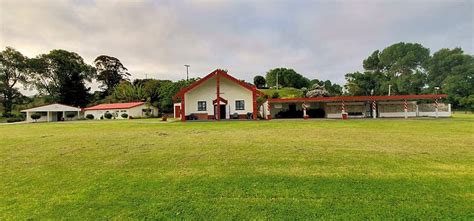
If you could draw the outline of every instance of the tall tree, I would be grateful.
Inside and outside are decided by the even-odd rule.
[[[258,75],[254,77],[253,82],[254,80],[254,84],[257,88],[261,89],[259,88],[264,88],[266,85],[266,81],[264,77],[259,75]]]
[[[162,112],[169,113],[173,112],[173,96],[180,90],[190,85],[199,79],[191,78],[193,79],[186,80],[182,80],[175,82],[166,82],[162,84],[159,90],[160,97],[159,100],[159,107]]]
[[[358,72],[346,74],[347,83],[346,88],[351,95],[368,95],[373,92],[376,95],[384,95],[388,89],[388,85],[392,85],[392,94],[417,94],[421,93],[426,84],[426,65],[430,58],[429,50],[421,45],[414,43],[405,43],[401,42],[390,46],[381,51],[376,50],[363,61],[363,66],[365,70],[363,73]]]
[[[382,73],[378,71],[367,71],[363,73],[359,72],[349,73],[345,75],[347,82],[345,86],[346,90],[347,90],[348,94],[353,95],[359,96],[380,95],[387,95],[388,87],[389,82],[387,77]]]
[[[47,54],[38,55],[35,59],[31,59],[30,66],[33,72],[34,86],[40,93],[50,96],[53,101],[75,106],[83,106],[87,105],[90,89],[85,86],[86,82],[90,82],[95,76],[95,68],[85,63],[82,57],[76,53],[58,49],[51,51]]]
[[[116,85],[117,85],[123,80],[127,80],[130,75],[127,68],[122,64],[120,60],[114,57],[105,55],[99,55],[94,61],[95,66],[97,71],[97,80],[101,83],[101,87],[103,90],[105,95],[111,94]]]
[[[28,58],[20,53],[20,52],[10,47],[6,47],[4,51],[0,52],[0,92],[2,95],[3,115],[7,116],[11,113],[14,102],[15,99],[21,96],[21,94],[16,87],[20,84],[26,85],[28,81],[28,71],[27,64]]]
[[[278,78],[278,82],[279,86],[286,87],[292,87],[300,89],[304,87],[306,87],[310,86],[310,80],[298,73],[292,69],[282,68],[276,68],[268,71],[266,75],[266,81],[268,86],[276,86],[277,76]]]
[[[148,98],[147,94],[146,94],[142,84],[140,84],[134,85],[127,81],[122,81],[114,90],[111,96],[113,101],[118,102],[125,102],[140,101],[145,100]]]
[[[441,49],[435,53],[428,63],[428,74],[427,79],[429,87],[428,91],[432,93],[436,91],[436,87],[440,88],[440,92],[448,94],[450,102],[456,107],[466,107],[471,106],[472,97],[470,98],[474,93],[474,56],[465,53],[459,47],[454,49]]]

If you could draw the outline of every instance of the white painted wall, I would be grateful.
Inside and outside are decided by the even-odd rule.
[[[246,114],[253,111],[252,91],[249,90],[236,83],[231,81],[227,78],[221,77],[220,80],[220,97],[227,100],[228,104],[226,106],[226,119],[228,119],[230,114],[236,113],[241,114]],[[216,99],[216,80],[214,76],[208,80],[185,94],[185,114],[189,115],[193,113],[205,113],[209,115],[214,115],[214,107],[212,101]],[[244,110],[235,110],[235,100],[244,100]],[[206,101],[206,111],[198,111],[197,105],[198,101]]]
[[[32,119],[31,116],[34,113],[39,113],[43,115],[35,122],[50,122],[59,121],[57,120],[58,114],[58,112],[49,112],[49,121],[48,118],[48,112],[32,112],[28,111],[27,113],[26,111],[26,116],[25,121],[28,122],[34,122],[36,121]],[[67,111],[64,113],[63,111],[63,117],[65,121],[77,120],[82,117],[82,116],[81,112],[71,111],[76,115],[72,118],[67,118],[66,115],[71,112]]]
[[[128,117],[145,117],[145,113],[142,110],[147,108],[146,104],[142,105],[127,109],[118,109],[98,110],[86,110],[84,114],[84,117],[88,115],[88,114],[92,114],[93,115],[95,120],[100,120],[100,117],[105,115],[104,114],[107,112],[109,112],[116,115],[115,119],[129,119],[127,118],[122,118],[121,114],[125,113],[128,114]],[[151,110],[152,108],[153,116],[158,116],[158,108],[154,107],[150,107]]]

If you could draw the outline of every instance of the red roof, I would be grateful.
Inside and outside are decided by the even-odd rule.
[[[99,110],[118,109],[128,109],[134,107],[139,106],[145,103],[146,102],[130,102],[126,103],[117,103],[105,104],[101,104],[90,107],[84,108],[84,110]]]
[[[251,91],[256,91],[257,94],[263,94],[263,93],[257,90],[255,86],[239,80],[233,77],[224,71],[219,69],[216,69],[216,70],[207,75],[203,78],[195,82],[189,86],[180,90],[174,97],[175,98],[183,96],[186,93],[191,90],[210,79],[213,77],[218,75],[222,77],[226,78]]]
[[[269,99],[269,103],[281,103],[302,102],[320,102],[355,101],[383,101],[406,100],[412,100],[435,99],[447,98],[447,94],[426,94],[424,95],[403,95],[381,96],[347,96],[325,97],[303,98],[281,98]]]

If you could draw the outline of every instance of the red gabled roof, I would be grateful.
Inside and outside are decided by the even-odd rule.
[[[447,98],[447,94],[427,94],[425,95],[404,95],[382,96],[347,96],[325,97],[303,98],[281,98],[269,99],[269,103],[276,103],[305,102],[320,102],[355,101],[382,101],[405,100],[412,100],[435,99]]]
[[[117,103],[105,104],[101,104],[86,108],[83,109],[85,110],[99,110],[118,109],[128,109],[134,107],[139,106],[145,103],[146,102],[130,102],[126,103]]]
[[[255,86],[252,85],[245,82],[243,82],[233,77],[224,71],[219,69],[216,69],[216,70],[207,75],[203,78],[195,82],[189,86],[180,90],[174,97],[175,98],[183,96],[186,93],[190,91],[205,82],[213,77],[218,75],[227,79],[251,91],[255,91],[259,94],[263,94],[263,93],[257,90]]]

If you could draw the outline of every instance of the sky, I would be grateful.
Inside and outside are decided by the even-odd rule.
[[[263,75],[271,68],[282,67],[292,68],[310,79],[330,80],[340,84],[345,84],[344,74],[362,70],[362,61],[375,50],[400,42],[410,42],[419,43],[430,49],[431,53],[443,48],[461,47],[466,53],[474,54],[474,1],[442,0],[357,0],[337,1],[261,0],[257,1],[237,0],[142,1],[138,0],[0,0],[0,46],[2,50],[7,46],[13,47],[29,57],[48,52],[53,49],[63,49],[76,52],[90,65],[98,55],[109,55],[119,58],[132,74],[132,79],[145,77],[152,78],[178,80],[186,77],[185,63],[190,65],[190,77],[202,77],[217,68],[226,69],[235,77],[252,82],[253,77],[258,74]]]

